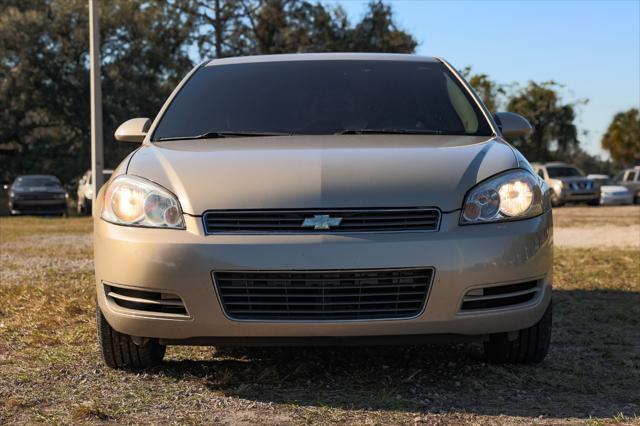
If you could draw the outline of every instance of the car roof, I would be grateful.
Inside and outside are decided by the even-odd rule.
[[[235,64],[258,63],[285,62],[301,61],[358,60],[381,61],[416,62],[441,62],[438,58],[426,56],[421,56],[410,54],[386,53],[294,53],[291,54],[260,55],[214,59],[208,62],[205,66],[213,66]]]

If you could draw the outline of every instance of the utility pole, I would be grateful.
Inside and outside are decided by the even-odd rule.
[[[98,0],[89,0],[90,52],[90,70],[91,112],[91,152],[92,174],[93,193],[92,198],[94,207],[97,194],[103,183],[103,137],[102,114],[102,103],[100,63],[99,11],[98,4]]]

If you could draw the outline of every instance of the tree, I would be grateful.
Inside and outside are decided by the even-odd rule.
[[[119,124],[131,117],[153,117],[176,85],[192,66],[195,47],[203,57],[270,53],[364,50],[379,51],[412,52],[416,45],[414,38],[397,27],[390,7],[379,1],[371,2],[363,20],[355,25],[350,25],[343,8],[302,0],[101,0],[100,5],[105,167],[113,167],[135,147],[115,143],[112,135]],[[89,167],[90,151],[89,67],[88,50],[88,13],[86,0],[2,0],[0,16],[0,173],[0,179],[7,181],[20,173],[53,173],[68,183]]]
[[[487,107],[491,113],[495,114],[498,110],[501,103],[501,98],[505,93],[504,87],[489,78],[488,74],[472,74],[472,70],[470,66],[466,66],[461,72],[462,75],[474,89],[483,102]]]
[[[369,3],[367,12],[361,22],[352,27],[343,8],[302,0],[218,0],[212,1],[199,0],[197,11],[202,23],[197,37],[201,57],[237,55],[312,52],[367,51],[409,53],[413,52],[417,44],[413,37],[396,26],[391,7],[379,1]]]
[[[529,159],[533,161],[546,161],[565,158],[578,146],[577,130],[574,123],[576,106],[587,101],[579,101],[571,103],[564,103],[559,93],[560,85],[551,81],[541,83],[531,82],[525,87],[517,91],[509,100],[507,110],[520,114],[527,118],[533,127],[533,132],[529,136],[513,141],[514,145]]]
[[[393,17],[393,12],[390,6],[380,1],[371,1],[368,6],[369,9],[361,22],[356,25],[349,36],[350,41],[349,46],[350,51],[388,52],[397,53],[410,53],[414,52],[417,42],[411,35],[398,28]]]
[[[86,0],[40,0],[9,3],[0,15],[0,156],[2,180],[7,180],[19,173],[53,173],[67,182],[80,174],[89,166],[90,146],[88,31],[88,13]],[[154,116],[172,89],[192,65],[187,53],[187,44],[193,30],[185,16],[176,12],[176,6],[189,8],[189,0],[131,2],[127,0],[102,1],[101,10],[105,160],[107,166],[114,166],[131,148],[116,144],[112,136],[117,125],[128,118],[136,116]]]
[[[615,164],[620,167],[628,167],[640,164],[640,115],[638,109],[632,108],[625,112],[621,112],[616,114],[601,141],[602,148],[608,150]]]

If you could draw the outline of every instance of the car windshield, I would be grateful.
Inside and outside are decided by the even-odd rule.
[[[583,176],[579,170],[574,167],[568,166],[557,166],[553,167],[547,167],[547,172],[550,178],[573,177],[579,177]]]
[[[372,133],[476,135],[492,136],[492,130],[477,105],[453,75],[439,62],[372,60],[306,60],[234,64],[215,64],[202,67],[189,79],[173,100],[161,119],[153,135],[155,141],[186,138],[307,134],[349,134]]]
[[[61,183],[56,177],[50,176],[22,176],[15,179],[14,186],[17,188],[48,187],[61,187]]]

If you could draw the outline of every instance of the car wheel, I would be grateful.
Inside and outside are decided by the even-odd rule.
[[[564,203],[560,198],[555,191],[551,190],[551,201],[552,207],[561,207]]]
[[[587,202],[587,205],[592,206],[599,206],[600,204],[599,198],[595,200],[591,200]]]
[[[503,333],[491,335],[488,341],[484,343],[484,348],[487,359],[492,362],[498,363],[528,364],[541,362],[547,354],[550,344],[552,325],[552,304],[550,303],[540,321],[531,327],[518,331],[515,339],[509,340],[507,333]]]
[[[111,327],[106,320],[99,307],[97,307],[97,333],[103,359],[106,365],[114,369],[135,370],[146,369],[157,365],[161,363],[167,347],[159,344],[157,339],[149,339],[140,344],[136,344],[131,336],[118,332]]]

